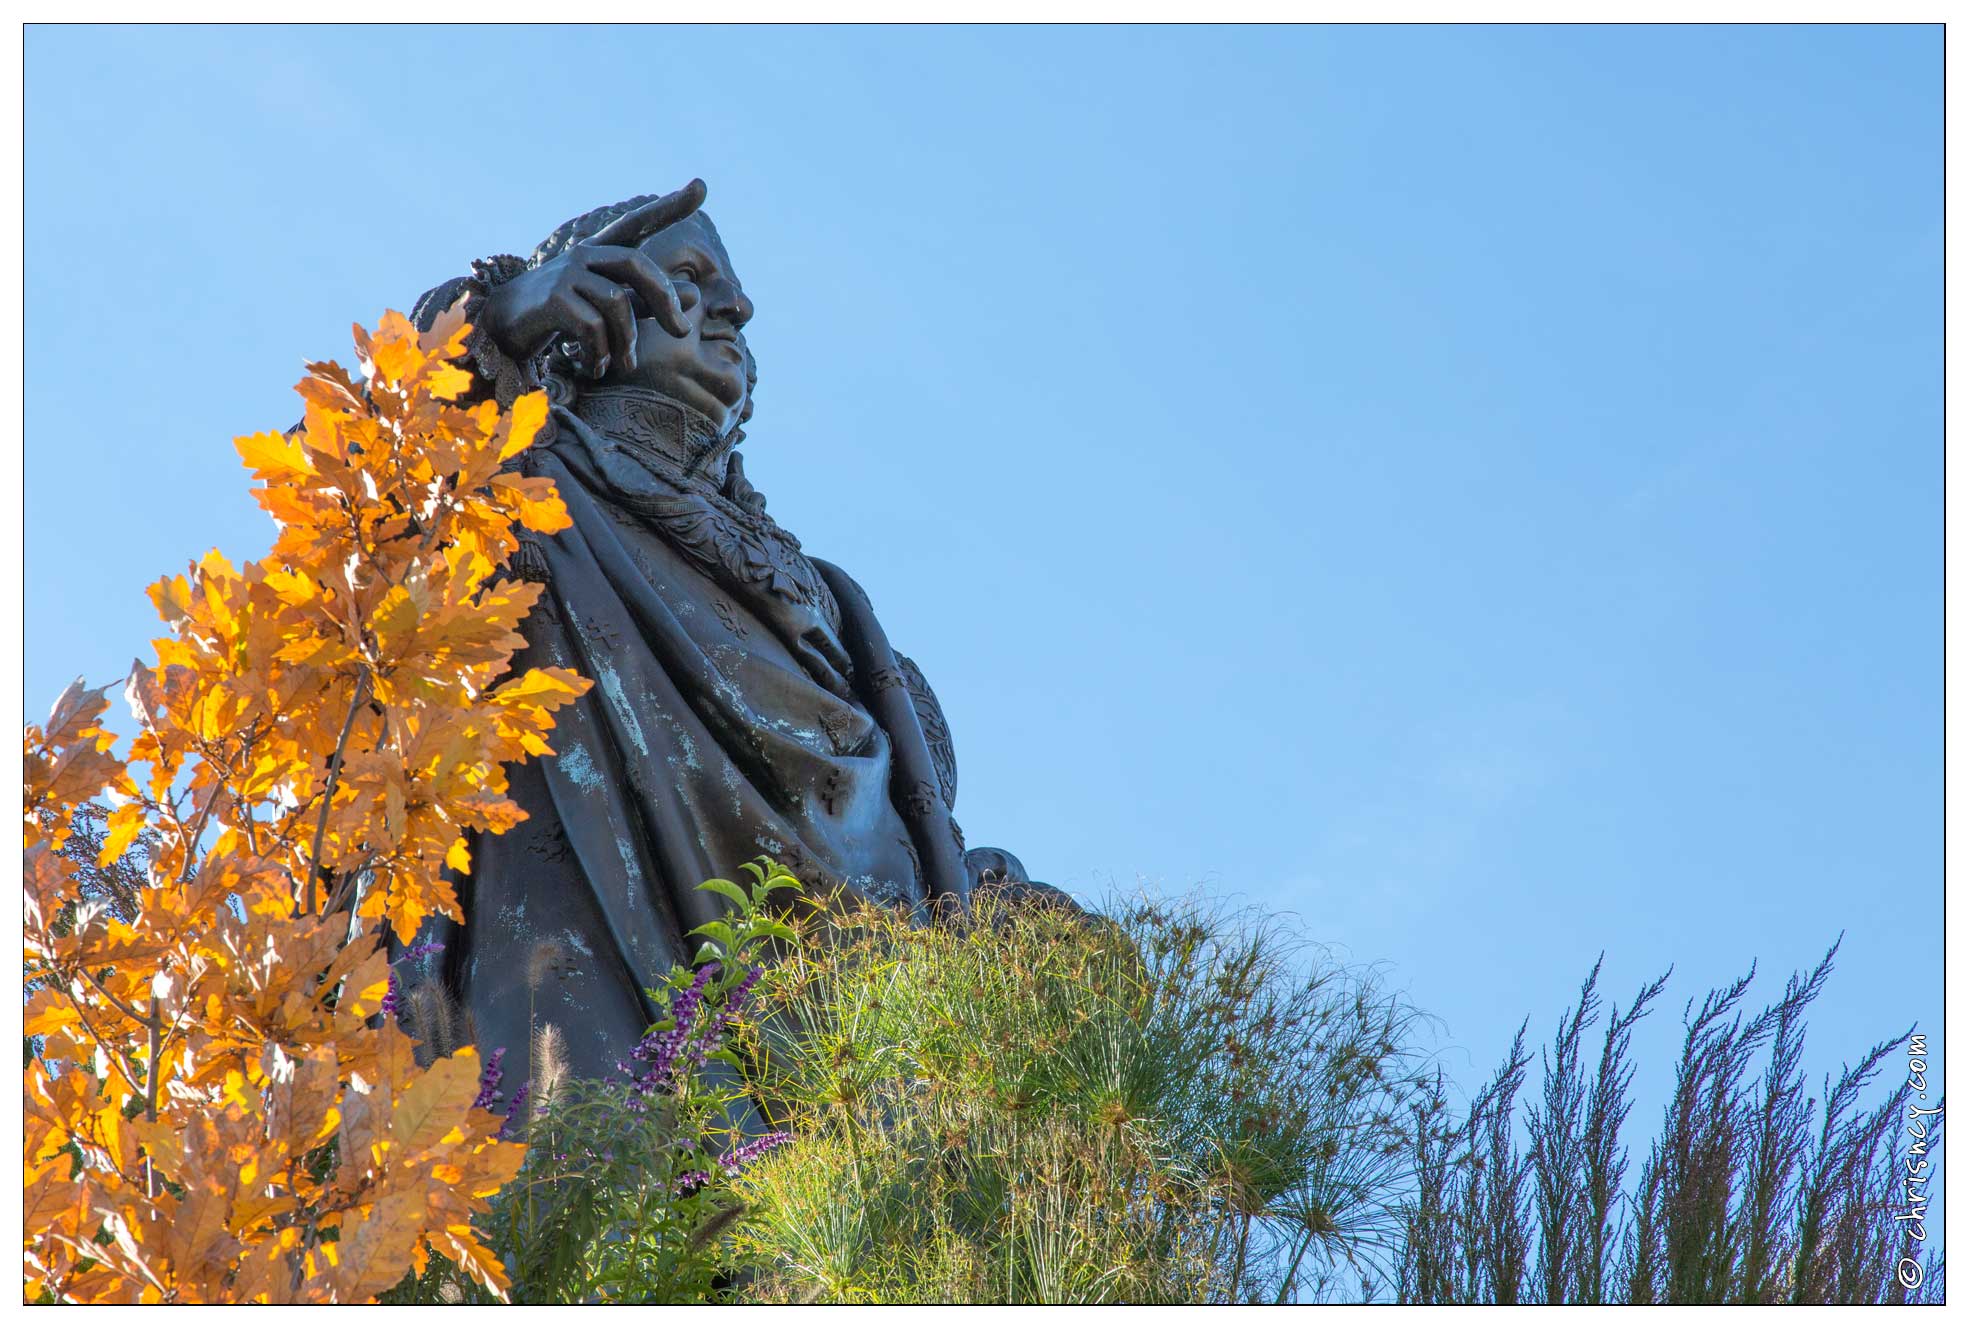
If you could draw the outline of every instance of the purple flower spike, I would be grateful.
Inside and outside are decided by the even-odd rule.
[[[763,1135],[737,1146],[719,1157],[719,1166],[728,1172],[736,1173],[765,1153],[791,1141],[793,1137],[790,1132],[776,1131]]]
[[[744,979],[728,994],[724,1007],[717,1012],[699,1037],[691,1044],[687,1058],[693,1070],[704,1065],[710,1051],[718,1045],[735,1017],[744,1006],[764,971],[760,966],[753,966]]]
[[[383,1016],[392,1017],[397,1016],[400,1005],[400,989],[396,973],[390,972],[388,979],[387,991],[380,1007],[380,1012]]]
[[[636,1096],[667,1091],[677,1079],[703,1063],[691,1031],[702,1005],[705,989],[720,967],[713,961],[697,972],[689,988],[676,997],[672,1005],[671,1029],[647,1033],[631,1054],[635,1060],[645,1063],[645,1068],[633,1077],[632,1092]]]
[[[479,1091],[472,1108],[483,1110],[492,1108],[503,1073],[502,1062],[507,1049],[500,1046],[493,1051],[483,1068]]]
[[[530,1086],[530,1080],[522,1083],[515,1092],[509,1104],[497,1137],[502,1140],[511,1139],[514,1127],[524,1119],[524,1110],[528,1097]]]
[[[427,941],[411,946],[394,962],[393,966],[413,962],[430,955],[442,952],[446,948],[443,942]]]

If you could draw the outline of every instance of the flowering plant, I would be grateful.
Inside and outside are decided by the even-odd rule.
[[[732,900],[733,911],[693,931],[704,939],[690,966],[677,965],[650,997],[664,1012],[613,1076],[602,1081],[568,1079],[560,1069],[559,1032],[548,1026],[534,1032],[531,1078],[506,1096],[502,1134],[530,1145],[525,1169],[493,1202],[488,1228],[513,1277],[513,1300],[528,1303],[674,1303],[712,1300],[720,1273],[728,1266],[725,1235],[741,1211],[728,1185],[752,1163],[792,1137],[765,1128],[743,1091],[730,1043],[746,1019],[775,942],[792,941],[796,933],[769,913],[770,896],[799,889],[799,882],[769,859],[746,865],[750,889],[720,878],[699,887]],[[479,1299],[448,1271],[436,1269],[397,1288],[393,1301]]]

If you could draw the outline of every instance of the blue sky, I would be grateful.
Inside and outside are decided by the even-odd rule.
[[[568,215],[698,175],[750,294],[761,380],[746,467],[784,524],[867,586],[894,642],[923,665],[954,725],[967,832],[1085,898],[1144,879],[1297,912],[1309,934],[1376,962],[1444,1023],[1452,1072],[1474,1085],[1527,1014],[1544,1035],[1599,951],[1618,1000],[1673,962],[1669,999],[1638,1036],[1640,1124],[1653,1128],[1683,1000],[1760,962],[1765,997],[1844,931],[1841,966],[1812,1023],[1813,1075],[1913,1023],[1942,1043],[1942,42],[1939,28],[664,29],[31,28],[26,35],[26,711],[36,718],[68,678],[115,679],[157,628],[142,586],[211,547],[253,558],[271,541],[229,439],[294,419],[301,361],[349,355],[348,324],[409,303],[478,256],[528,249]]]

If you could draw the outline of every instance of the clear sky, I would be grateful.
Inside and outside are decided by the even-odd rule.
[[[272,538],[229,440],[296,419],[301,361],[349,355],[348,331],[494,252],[525,252],[567,216],[697,176],[751,296],[761,379],[746,468],[784,524],[867,586],[894,643],[924,666],[954,726],[966,831],[1086,899],[1142,879],[1298,912],[1307,931],[1387,970],[1444,1023],[1452,1073],[1474,1085],[1527,1014],[1545,1036],[1599,951],[1618,1000],[1673,962],[1669,1000],[1640,1034],[1639,1125],[1654,1127],[1683,1000],[1759,961],[1764,998],[1844,931],[1841,966],[1812,1023],[1812,1076],[1913,1023],[1942,1043],[1942,41],[1940,28],[663,29],[34,28],[26,33],[26,711],[37,719],[68,678],[117,679],[158,627],[141,588],[211,547],[254,558]]]

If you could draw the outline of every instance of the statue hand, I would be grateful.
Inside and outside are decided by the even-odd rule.
[[[988,895],[1014,905],[1040,905],[1062,908],[1070,913],[1085,916],[1086,912],[1069,895],[1048,883],[1032,880],[1021,861],[1009,852],[995,847],[980,847],[967,850],[963,859],[970,879],[971,896],[975,902]]]
[[[1024,882],[1030,879],[1023,863],[1008,851],[994,847],[974,847],[964,852],[964,861],[973,889],[983,885]]]
[[[643,310],[673,336],[686,337],[690,331],[681,301],[667,274],[636,247],[643,239],[693,214],[703,203],[706,191],[702,180],[692,180],[687,186],[630,212],[554,258],[492,289],[478,317],[489,336],[509,356],[523,360],[563,337],[580,344],[582,365],[591,377],[602,377],[613,360],[635,368],[638,312]]]

